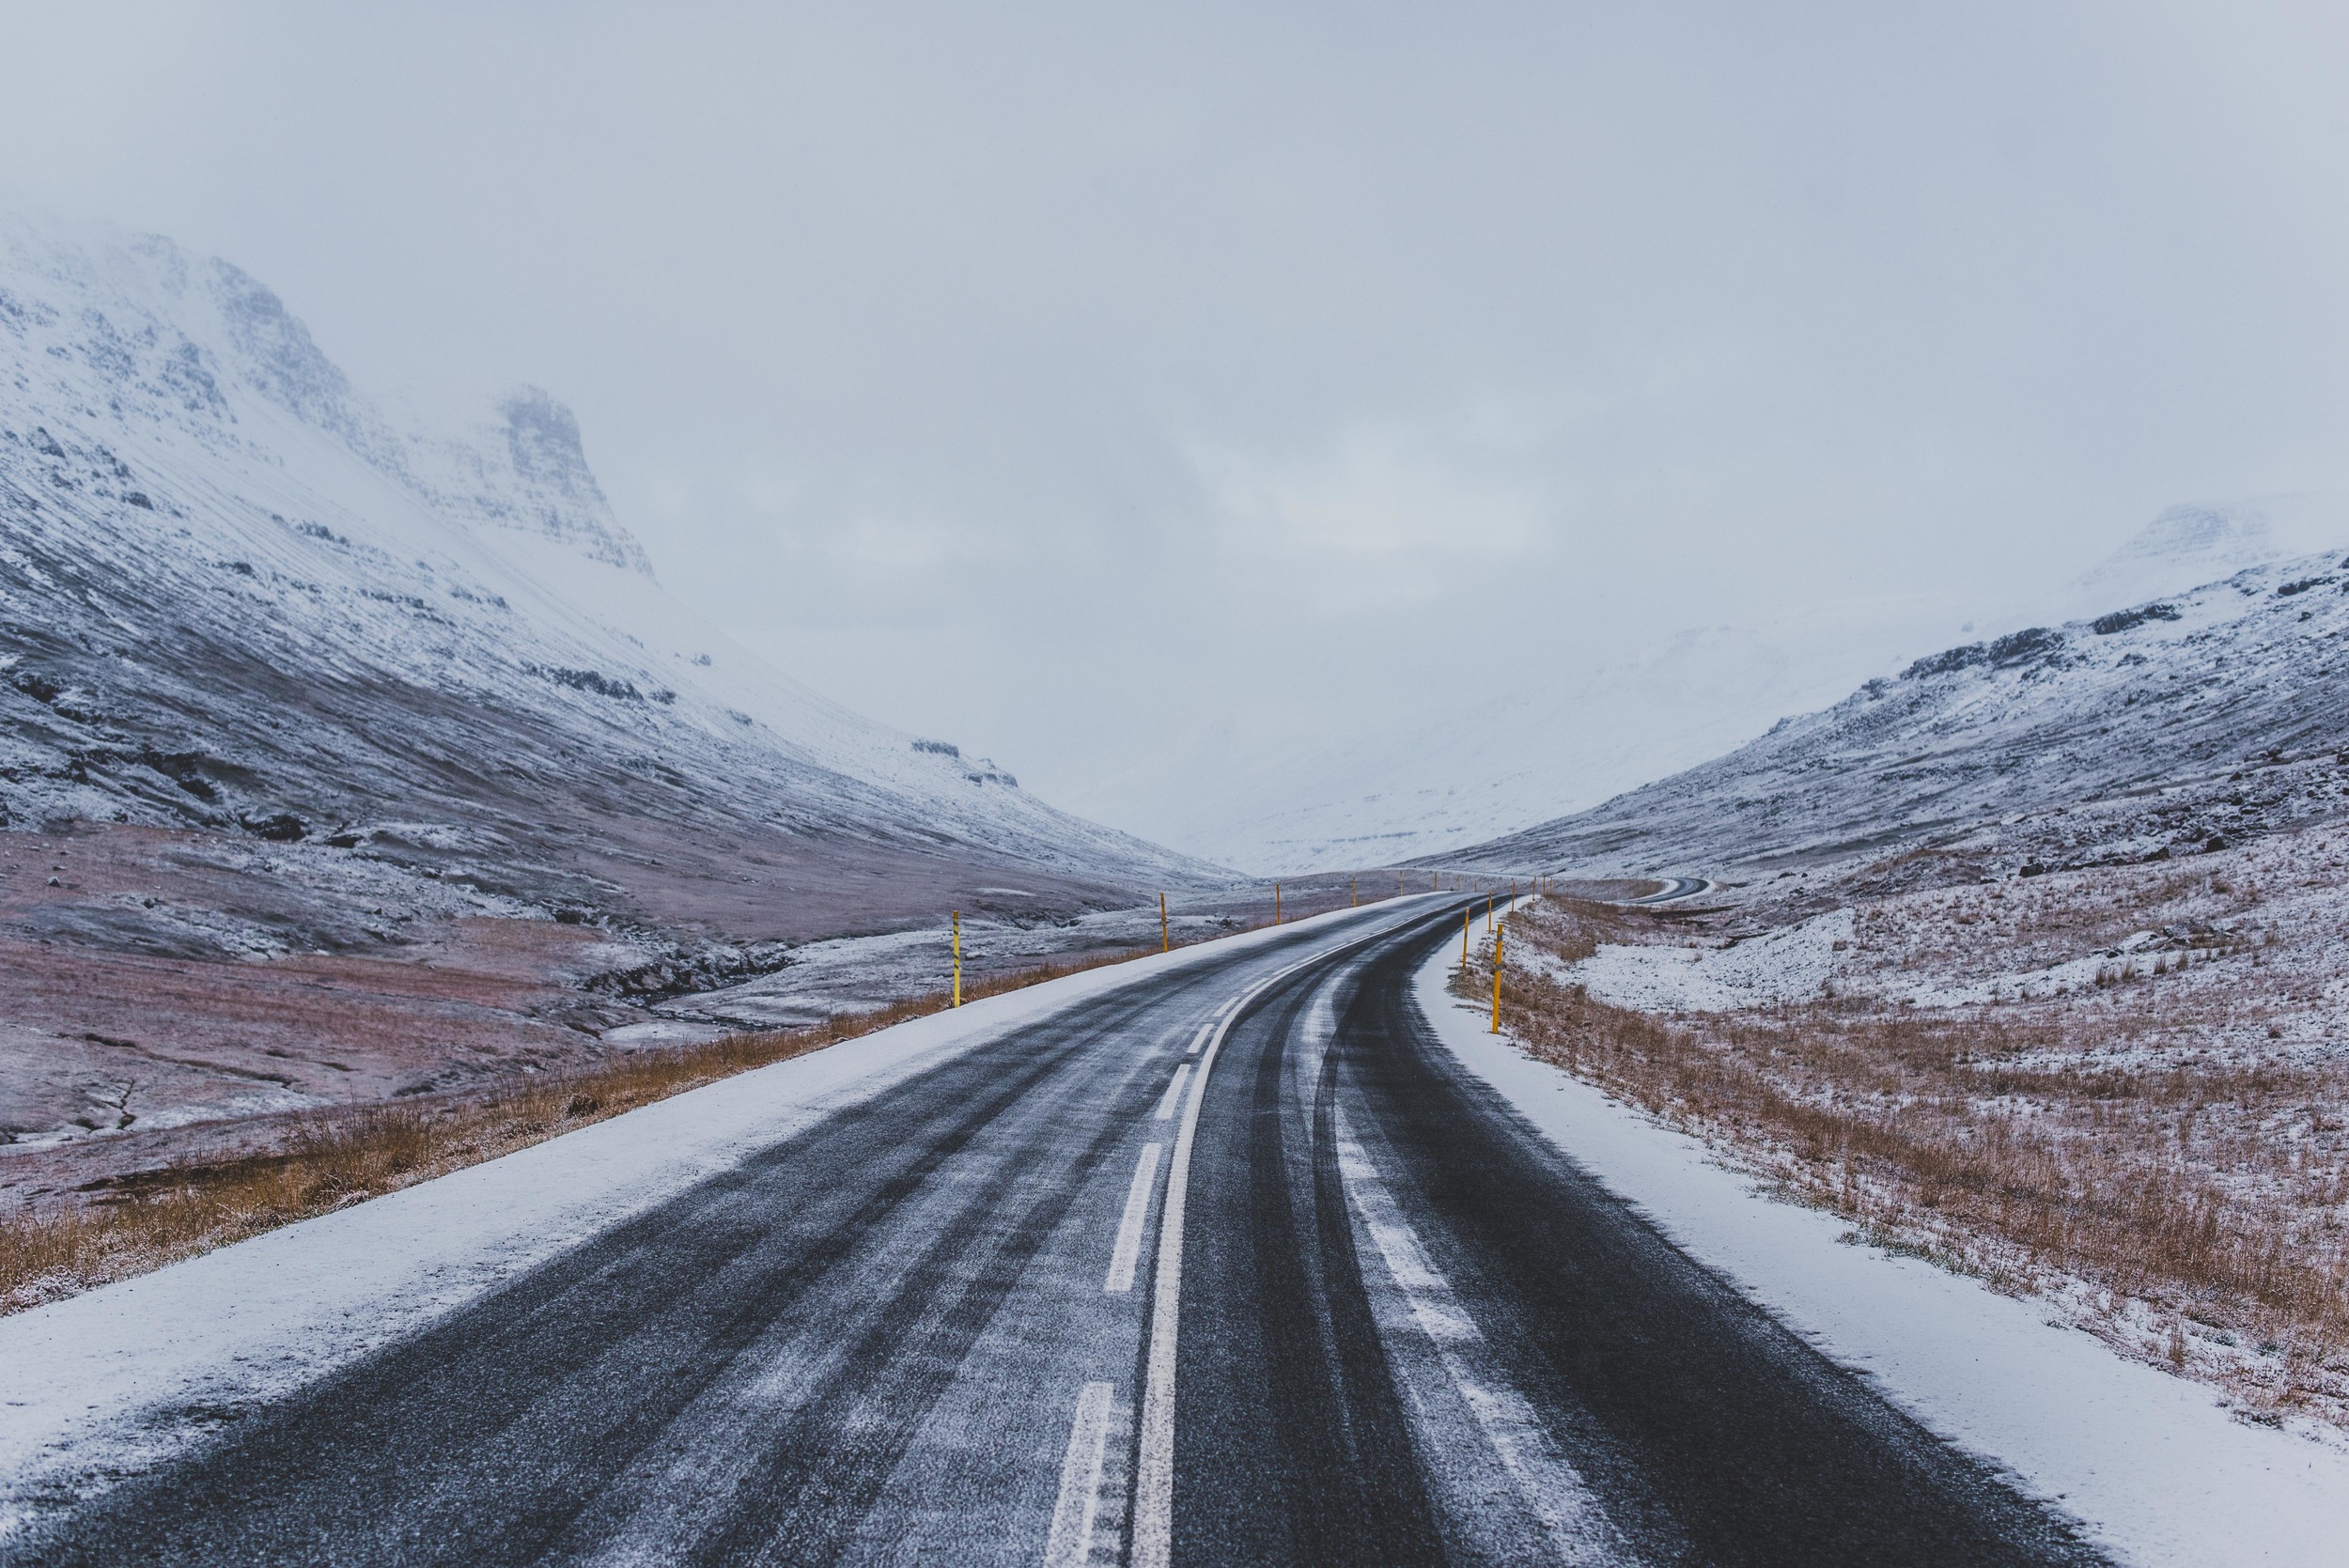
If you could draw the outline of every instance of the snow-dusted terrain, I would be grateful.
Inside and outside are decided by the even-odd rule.
[[[2069,582],[2018,590],[2012,604],[1983,605],[1954,592],[1923,589],[1770,620],[1663,630],[1655,639],[1586,668],[1540,651],[1541,639],[1522,628],[1494,628],[1463,660],[1456,687],[1432,715],[1381,709],[1381,722],[1351,728],[1333,719],[1325,733],[1244,732],[1227,725],[1180,738],[1126,777],[1104,782],[1084,798],[1088,808],[1220,862],[1264,872],[1425,860],[1430,862],[1592,805],[1756,739],[1779,718],[1826,707],[1872,676],[1889,675],[1964,636],[1985,641],[2036,625],[2091,618],[2337,543],[2349,550],[2349,505],[2326,494],[2296,494],[2182,505],[2167,508],[2103,563]]]
[[[0,1143],[40,1143],[437,1089],[566,1061],[646,1018],[648,1003],[775,973],[804,942],[929,929],[942,955],[947,913],[1085,937],[1084,917],[1230,882],[1227,874],[1045,805],[993,762],[864,721],[754,661],[667,597],[596,482],[574,417],[544,391],[518,389],[447,428],[407,428],[357,391],[273,293],[240,270],[155,238],[75,233],[0,217]],[[927,952],[918,970],[846,1006],[939,984]]]
[[[1996,626],[2002,632],[2020,629],[2033,619],[2085,619],[2222,580],[2248,568],[2349,545],[2349,506],[2327,493],[2298,493],[2250,498],[2230,503],[2184,504],[2166,508],[2117,551],[2051,597],[2040,614]]]
[[[1231,961],[1236,955],[1319,931],[1347,935],[1343,909],[985,999],[692,1091],[512,1155],[0,1321],[0,1362],[16,1369],[0,1419],[0,1544],[29,1515],[78,1491],[99,1489],[210,1436],[224,1412],[284,1396],[395,1338],[413,1333],[568,1248],[796,1136],[832,1112],[867,1102],[928,1069],[1083,1000]]]
[[[976,855],[1074,877],[1153,883],[1202,868],[1036,802],[1000,768],[860,720],[723,645],[657,587],[643,551],[614,517],[586,464],[573,417],[545,393],[524,388],[453,435],[397,430],[357,393],[270,290],[226,263],[186,255],[163,239],[75,241],[14,220],[0,229],[0,621],[8,687],[0,704],[0,809],[15,827],[74,818],[241,830],[269,838],[336,837],[472,863],[530,893],[596,899],[599,880],[628,887],[634,852],[585,844],[617,821],[711,831],[782,846],[830,839],[894,856]]]
[[[1381,722],[1355,727],[1334,719],[1325,733],[1258,733],[1219,728],[1191,737],[1082,798],[1087,808],[1218,862],[1268,875],[1436,859],[1709,758],[1759,734],[1778,716],[1828,703],[1859,682],[1958,630],[1966,616],[1957,603],[1916,595],[1760,625],[1719,625],[1684,629],[1588,669],[1562,673],[1529,653],[1527,637],[1498,628],[1490,645],[1504,656],[1482,669],[1483,638],[1456,691],[1430,713],[1383,711]]]
[[[1593,876],[1802,865],[1903,846],[2006,843],[2004,867],[2134,861],[2341,810],[2349,774],[2336,759],[2349,751],[2349,560],[2334,551],[2270,561],[2201,586],[2052,627],[2033,627],[1918,660],[1897,676],[1873,680],[1832,708],[1787,720],[1738,750],[1585,811],[1478,846],[1445,863]]]
[[[1980,1281],[1861,1244],[1840,1218],[1779,1199],[1703,1144],[1485,1032],[1484,1014],[1446,994],[1447,949],[1420,974],[1418,1000],[1446,1043],[1532,1124],[1615,1192],[1640,1206],[1677,1245],[1724,1275],[1838,1362],[1865,1370],[1882,1391],[1941,1435],[2000,1464],[2030,1491],[2080,1520],[2120,1561],[2186,1565],[2327,1561],[2349,1526],[2349,1455],[2268,1426],[2239,1421],[2219,1394],[2130,1360],[2055,1319],[2043,1303],[1998,1295]],[[1752,999],[1812,966],[1814,934],[1795,926],[1770,953],[1711,977]],[[1577,977],[1625,985],[1630,971],[1589,960]],[[1694,995],[1669,1000],[1654,987],[1662,970],[1645,975],[1647,1004],[1706,1003]]]

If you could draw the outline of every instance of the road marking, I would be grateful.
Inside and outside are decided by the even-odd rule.
[[[1196,1056],[1206,1043],[1215,1027],[1217,1019],[1211,1019],[1202,1025],[1184,1054],[1188,1057]]]
[[[1106,1292],[1116,1294],[1128,1293],[1133,1286],[1143,1233],[1162,1145],[1153,1141],[1143,1148],[1128,1191],[1113,1246],[1112,1256],[1105,1285]]]
[[[1159,1224],[1158,1254],[1153,1265],[1153,1293],[1136,1463],[1129,1562],[1136,1568],[1169,1568],[1171,1557],[1175,1352],[1179,1308],[1184,1207],[1187,1197],[1190,1157],[1209,1073],[1237,1016],[1255,997],[1290,975],[1367,938],[1351,938],[1283,969],[1226,1003],[1192,1081],[1178,1127]]]
[[[1169,1087],[1157,1109],[1154,1119],[1166,1120],[1170,1118],[1180,1099],[1181,1094],[1191,1065],[1187,1062],[1178,1064]]]
[[[1336,1144],[1343,1185],[1410,1314],[1432,1343],[1444,1370],[1557,1559],[1567,1564],[1604,1564],[1626,1560],[1621,1543],[1580,1474],[1556,1448],[1531,1404],[1503,1381],[1482,1375],[1470,1364],[1485,1339],[1428,1255],[1340,1110],[1336,1112]]]
[[[1094,1529],[1098,1507],[1111,1409],[1115,1390],[1106,1382],[1089,1382],[1081,1387],[1060,1479],[1059,1489],[1043,1559],[1045,1568],[1081,1568],[1091,1558]]]

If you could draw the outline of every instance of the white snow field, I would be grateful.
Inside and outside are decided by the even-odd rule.
[[[1455,955],[1443,949],[1421,970],[1418,1001],[1447,1045],[1571,1158],[1646,1216],[1672,1240],[1842,1364],[1859,1371],[1931,1430],[2003,1467],[2027,1489],[2082,1522],[2096,1544],[2126,1562],[2195,1568],[2338,1562],[2349,1539],[2349,1454],[2283,1431],[2234,1421],[2211,1389],[2120,1358],[2090,1335],[2049,1323],[2030,1302],[1997,1295],[1972,1279],[1844,1240],[1850,1228],[1832,1215],[1771,1199],[1748,1177],[1713,1160],[1703,1143],[1665,1127],[1488,1032],[1487,1014],[1444,989]]]

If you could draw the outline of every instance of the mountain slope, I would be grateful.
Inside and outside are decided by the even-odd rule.
[[[2092,618],[2118,606],[2141,603],[2226,578],[2247,568],[2349,543],[2349,511],[2338,498],[2319,492],[2248,498],[2226,503],[2200,502],[2169,506],[2107,559],[2068,585],[2036,619]]]
[[[1761,733],[1777,714],[1824,703],[1963,622],[1956,605],[1920,598],[1879,600],[1765,625],[1709,627],[1680,631],[1640,652],[1569,675],[1522,681],[1523,672],[1550,662],[1529,652],[1501,660],[1498,677],[1512,688],[1487,696],[1480,675],[1415,713],[1408,697],[1388,722],[1353,724],[1320,735],[1220,732],[1198,736],[1097,797],[1161,839],[1264,874],[1433,860],[1708,757]]]
[[[226,263],[191,256],[161,239],[81,243],[16,222],[0,230],[0,808],[12,827],[79,819],[168,825],[367,847],[475,879],[528,903],[580,903],[761,936],[801,934],[905,915],[1012,870],[1050,878],[1064,894],[1093,900],[1209,876],[1209,869],[1049,808],[999,770],[857,719],[712,639],[661,592],[587,469],[574,419],[544,393],[525,389],[457,437],[397,431],[360,396],[271,292]],[[709,899],[707,874],[754,850],[777,867],[754,899]]]
[[[835,1001],[848,1011],[944,984],[947,911],[1092,946],[1138,940],[1141,922],[1078,918],[1230,880],[1223,873],[1052,809],[989,763],[866,722],[759,665],[667,598],[594,479],[573,417],[543,391],[515,391],[460,430],[406,430],[360,396],[275,297],[246,274],[159,240],[82,239],[0,219],[0,1202],[63,1201],[143,1170],[267,1144],[308,1109],[392,1096],[455,1093],[665,1038],[661,1006],[682,996],[784,975],[818,939],[867,938],[899,955],[896,970]]]
[[[1827,706],[1868,677],[1892,671],[1964,634],[1983,637],[2097,613],[2215,581],[2241,569],[2349,540],[2349,507],[2327,494],[2295,494],[2186,504],[2165,509],[2104,562],[2068,584],[2002,591],[1996,603],[1953,587],[1928,586],[1764,621],[1678,629],[1584,664],[1532,627],[1498,628],[1434,691],[1383,686],[1374,711],[1331,709],[1320,728],[1229,720],[1185,737],[1083,798],[1087,805],[1168,843],[1260,872],[1435,860],[1606,800],[1758,737],[1781,716]]]
[[[2073,863],[2135,859],[2198,846],[2213,833],[2240,833],[2349,805],[2349,563],[2329,552],[2274,562],[2183,594],[2057,628],[2032,628],[1917,660],[1898,677],[1873,681],[1828,710],[1784,721],[1764,737],[1723,756],[1578,814],[1487,843],[1443,863],[1590,876],[1797,865],[1906,846],[1941,845],[2015,826],[2030,814],[2069,815],[2066,825],[2040,822],[2011,837],[2006,870],[2032,855],[2059,854]]]

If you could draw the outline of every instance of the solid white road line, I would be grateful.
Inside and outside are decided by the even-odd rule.
[[[1081,1389],[1043,1560],[1046,1568],[1081,1568],[1089,1560],[1099,1497],[1111,1408],[1114,1392],[1111,1383],[1088,1382]]]
[[[1177,1065],[1169,1087],[1156,1110],[1154,1120],[1167,1120],[1172,1116],[1180,1099],[1182,1091],[1190,1069],[1190,1064],[1186,1062]]]
[[[1105,1291],[1114,1294],[1129,1292],[1133,1285],[1144,1224],[1162,1145],[1153,1141],[1143,1148],[1129,1188],[1115,1238]]]
[[[1179,1308],[1184,1205],[1187,1198],[1189,1162],[1210,1070],[1234,1020],[1246,1004],[1276,983],[1361,938],[1352,939],[1292,964],[1231,1000],[1217,1015],[1221,1020],[1193,1078],[1178,1127],[1160,1219],[1158,1253],[1153,1265],[1153,1293],[1136,1462],[1129,1561],[1136,1568],[1168,1568],[1171,1560],[1175,1353]]]

